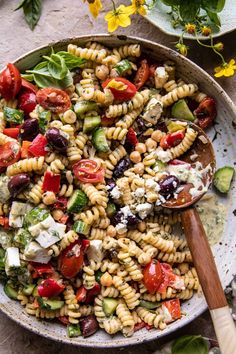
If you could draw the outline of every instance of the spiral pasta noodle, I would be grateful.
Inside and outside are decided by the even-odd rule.
[[[198,88],[196,84],[185,84],[182,86],[178,87],[174,89],[164,96],[161,97],[161,101],[164,107],[166,107],[171,105],[175,102],[179,100],[181,98],[189,97],[193,95],[197,90]]]
[[[21,160],[7,167],[7,171],[6,172],[7,176],[13,176],[20,173],[25,172],[30,172],[40,170],[42,169],[44,161],[44,157],[42,156],[38,157],[37,157]]]

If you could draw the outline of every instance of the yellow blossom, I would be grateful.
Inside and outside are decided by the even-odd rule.
[[[181,55],[186,56],[187,56],[188,48],[185,44],[181,43],[177,43],[175,46],[180,53]]]
[[[213,47],[214,49],[218,51],[218,52],[223,51],[224,47],[223,43],[221,42],[219,42],[213,45]]]
[[[114,32],[118,27],[119,26],[124,27],[128,27],[131,23],[130,17],[129,17],[132,13],[130,7],[131,6],[127,7],[122,4],[117,8],[110,11],[106,14],[105,19],[108,23],[108,31],[110,32]]]
[[[191,23],[187,23],[186,25],[185,23],[185,28],[186,32],[190,34],[194,34],[196,31],[196,25]]]
[[[202,35],[207,36],[209,36],[211,33],[212,32],[210,27],[204,26],[201,28],[201,31]]]
[[[216,77],[220,77],[224,76],[226,77],[233,76],[236,69],[235,61],[236,60],[232,59],[228,62],[230,63],[221,64],[223,65],[217,67],[214,69],[215,73],[214,76]]]
[[[89,8],[90,12],[95,18],[97,17],[99,13],[102,8],[102,5],[101,0],[96,0],[93,2],[89,2]]]
[[[145,16],[147,12],[145,7],[143,6],[146,4],[145,0],[132,0],[132,5],[128,7],[130,8],[132,14],[138,13],[143,16]]]

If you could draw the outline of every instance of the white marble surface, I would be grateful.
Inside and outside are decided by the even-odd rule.
[[[10,62],[26,52],[37,47],[59,39],[87,34],[107,33],[107,29],[106,24],[103,18],[105,13],[104,9],[96,21],[92,19],[85,4],[80,0],[43,0],[43,14],[37,27],[33,32],[29,29],[25,22],[21,11],[13,12],[19,0],[0,0],[0,68],[7,62]],[[38,336],[22,328],[0,312],[0,354],[21,353],[28,354],[59,353],[76,353],[80,354],[89,353],[96,353],[105,354],[105,350],[98,350],[78,348],[59,344],[47,339]],[[155,41],[173,48],[176,40],[176,38],[166,35],[142,18],[136,17],[129,28],[119,30],[120,34],[134,35]],[[216,59],[209,50],[204,50],[200,48],[193,42],[190,41],[186,43],[192,47],[189,57],[210,73],[212,73],[213,69],[217,62]],[[181,334],[190,333],[202,334],[214,337],[214,333],[208,312],[187,327],[181,330]],[[138,347],[130,347],[122,350],[124,353],[133,354],[139,351],[144,354],[151,353],[159,346],[159,342],[155,341],[150,343],[141,345]],[[236,57],[236,49],[235,45],[236,31],[221,38],[224,41],[226,49],[226,58]],[[236,102],[236,77],[228,79],[220,79],[219,82],[233,100]],[[110,354],[116,354],[121,350],[117,349],[115,350],[110,350]],[[108,0],[106,4],[111,4]]]

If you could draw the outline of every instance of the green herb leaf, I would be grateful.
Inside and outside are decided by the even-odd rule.
[[[221,26],[221,22],[219,17],[217,13],[212,13],[214,12],[207,11],[207,14],[210,19],[215,25],[219,27]]]
[[[208,352],[208,347],[207,343],[203,338],[202,336],[191,336],[187,335],[179,338],[172,344],[172,349],[171,354],[207,354]]]
[[[56,53],[57,55],[63,58],[68,69],[71,70],[77,67],[79,67],[86,62],[86,60],[69,53],[65,51],[61,51]]]
[[[222,11],[225,5],[225,0],[210,0],[212,1],[206,0],[202,0],[202,7],[207,11],[214,12],[212,13],[217,13]]]
[[[28,3],[32,0],[22,0],[17,7],[17,8],[14,9],[14,11],[16,11],[22,8],[27,4],[25,3]]]
[[[20,110],[15,109],[8,107],[4,107],[3,113],[4,115],[4,119],[8,122],[17,124],[21,124],[23,122],[24,116],[24,112]]]
[[[65,60],[59,55],[55,54],[51,54],[51,56],[50,57],[46,56],[43,57],[47,60],[48,60],[48,65],[47,65],[49,73],[50,73],[52,77],[58,80],[60,80],[64,79],[68,72],[68,69],[65,63]]]
[[[25,1],[25,3],[21,6],[23,6],[24,16],[25,14],[25,19],[32,31],[38,22],[41,15],[42,5],[42,0],[31,0],[29,1]]]
[[[179,9],[180,15],[183,20],[184,21],[186,22],[193,21],[198,13],[200,9],[200,2],[199,0],[195,0],[193,1],[181,1],[181,3]]]
[[[31,82],[34,81],[34,75],[32,74],[21,74],[21,77],[26,80]]]

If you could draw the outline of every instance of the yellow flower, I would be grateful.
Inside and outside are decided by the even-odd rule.
[[[122,4],[118,8],[114,9],[106,14],[105,19],[108,23],[108,31],[110,32],[114,32],[118,27],[119,26],[124,27],[128,27],[131,23],[130,17],[129,17],[132,13],[130,9],[130,7],[127,7]]]
[[[230,63],[221,64],[223,65],[217,67],[214,69],[215,73],[214,76],[216,77],[220,77],[224,76],[226,77],[233,76],[236,69],[235,61],[236,60],[232,59],[228,62]]]
[[[213,48],[217,51],[219,51],[217,52],[223,51],[224,47],[223,43],[221,42],[217,42],[219,43],[214,44]]]
[[[132,14],[134,14],[138,12],[140,15],[145,16],[147,12],[145,7],[143,6],[146,4],[145,0],[132,0],[132,5],[130,6],[129,7],[131,11]]]
[[[186,32],[190,34],[194,34],[196,31],[196,25],[191,23],[187,23],[186,25],[185,23],[185,28]]]
[[[185,44],[181,43],[177,43],[175,46],[180,53],[181,55],[186,56],[187,56],[188,48]]]
[[[201,28],[201,31],[202,35],[207,36],[209,36],[211,33],[212,32],[210,27],[204,26]]]
[[[99,13],[102,8],[102,5],[101,0],[95,0],[95,1],[91,3],[90,1],[89,4],[89,8],[90,12],[95,18],[97,17]]]

